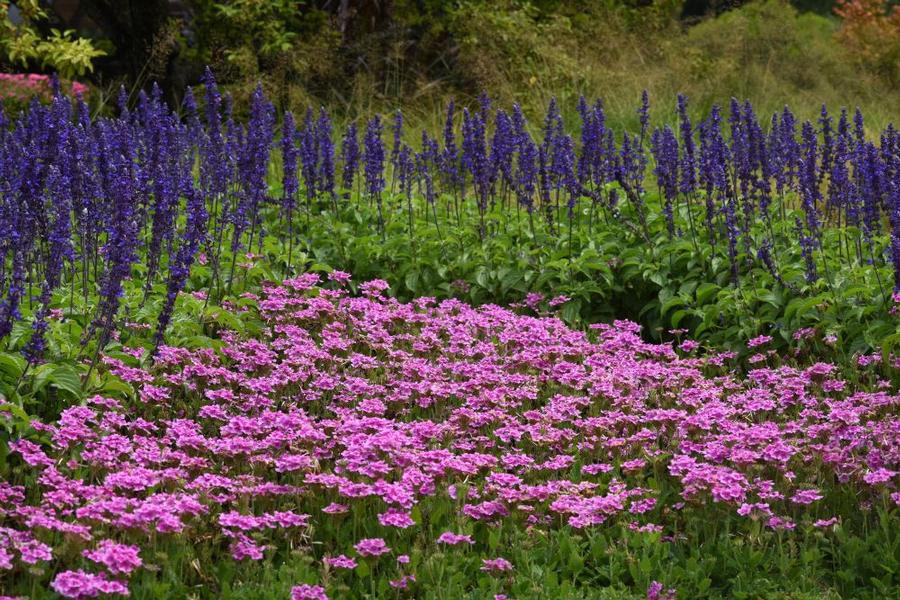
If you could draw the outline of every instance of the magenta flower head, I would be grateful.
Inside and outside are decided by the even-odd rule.
[[[750,339],[747,344],[748,348],[755,348],[767,344],[773,340],[772,336],[762,335],[755,338]]]
[[[390,586],[396,589],[404,589],[408,588],[409,584],[416,581],[415,575],[406,575],[396,580],[390,580],[389,582]]]
[[[509,571],[513,570],[513,565],[507,560],[503,558],[496,558],[494,559],[483,559],[482,563],[481,571],[493,573],[509,572]]]
[[[306,584],[301,584],[292,588],[291,593],[291,600],[329,600],[325,590],[322,586]]]
[[[35,564],[41,561],[48,561],[52,559],[52,549],[47,545],[36,540],[31,540],[21,544],[18,548],[21,555],[22,562],[29,564]]]
[[[474,544],[474,541],[470,535],[456,534],[448,531],[441,534],[437,540],[438,544],[456,545],[464,543],[469,544]]]
[[[346,556],[342,554],[334,557],[326,557],[322,560],[325,564],[332,568],[351,569],[355,568],[358,562],[354,559]]]
[[[379,279],[374,279],[363,283],[360,285],[360,289],[365,296],[372,297],[377,297],[390,288],[389,284],[383,280]]]
[[[663,592],[664,587],[661,582],[653,581],[647,589],[647,600],[675,600],[676,590],[670,588],[664,597]]]
[[[396,509],[389,509],[385,512],[378,515],[378,520],[381,525],[387,527],[394,527],[404,529],[415,525],[415,522],[410,515],[410,514],[404,511]]]
[[[335,270],[328,274],[328,279],[336,283],[341,286],[345,286],[351,279],[351,275],[345,272],[337,270]]]
[[[354,547],[361,556],[379,556],[390,552],[390,549],[382,538],[366,538],[359,541]]]
[[[343,504],[336,503],[332,503],[322,509],[322,512],[329,514],[340,514],[348,512],[349,507]]]
[[[129,591],[126,585],[118,581],[109,580],[102,574],[92,574],[79,570],[77,571],[65,571],[58,574],[50,585],[61,597],[79,599],[95,597],[101,594],[111,594],[128,595]]]
[[[678,347],[683,351],[688,353],[693,351],[697,349],[700,345],[699,343],[693,340],[686,340]]]
[[[118,543],[112,540],[107,539],[100,542],[95,550],[84,550],[83,555],[92,561],[104,565],[112,574],[129,574],[143,564],[139,554],[139,547]]]

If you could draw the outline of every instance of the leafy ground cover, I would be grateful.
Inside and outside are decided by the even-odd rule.
[[[124,348],[103,358],[103,369],[121,385],[61,410],[58,417],[31,421],[29,434],[11,443],[0,486],[0,581],[7,593],[49,598],[51,589],[66,598],[129,593],[134,597],[310,598],[335,597],[629,597],[633,595],[696,597],[888,597],[897,590],[900,442],[896,397],[874,371],[862,369],[848,382],[832,364],[784,365],[763,336],[750,343],[761,359],[745,379],[733,375],[734,353],[697,354],[697,344],[655,345],[642,341],[636,325],[624,320],[578,332],[557,318],[425,297],[405,304],[387,296],[385,281],[363,282],[360,297],[347,294],[348,275],[336,271],[325,286],[314,273],[264,287],[233,310],[247,332],[221,331],[214,346],[202,350],[162,346],[154,362],[144,347]]]

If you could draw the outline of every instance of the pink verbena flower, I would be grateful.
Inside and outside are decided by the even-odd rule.
[[[409,513],[402,510],[392,508],[378,515],[378,520],[381,525],[405,529],[415,525],[415,522],[412,518]]]
[[[95,597],[101,594],[110,594],[129,595],[129,591],[126,585],[119,581],[109,580],[102,574],[92,574],[79,570],[77,571],[66,571],[58,573],[50,585],[57,593],[66,598],[81,599]]]
[[[385,281],[381,279],[374,279],[363,283],[360,285],[360,289],[363,295],[370,297],[379,297],[382,293],[390,288],[389,284]]]
[[[879,468],[874,471],[870,471],[863,476],[863,480],[870,485],[876,485],[889,482],[898,473],[885,468]]]
[[[351,279],[351,274],[342,271],[336,270],[328,274],[328,279],[342,286],[346,285]]]
[[[291,600],[329,600],[325,590],[322,586],[306,584],[301,584],[292,588],[291,593]]]
[[[470,535],[458,534],[448,531],[443,533],[438,537],[437,542],[438,543],[450,545],[457,545],[463,543],[474,544],[474,541]]]
[[[653,581],[647,589],[647,600],[675,600],[676,590],[672,588],[668,589],[666,597],[662,595],[664,587],[663,584],[657,581]]]
[[[636,514],[641,514],[650,511],[655,507],[657,502],[656,498],[646,498],[632,502],[629,508],[629,512]]]
[[[382,538],[366,538],[359,541],[354,547],[361,556],[379,556],[390,552],[390,549]]]
[[[29,564],[34,564],[40,561],[48,561],[52,559],[52,551],[50,546],[36,540],[31,540],[22,544],[18,547],[21,557],[22,562]]]
[[[482,559],[482,566],[480,570],[486,572],[507,572],[513,570],[513,565],[506,559],[500,557],[492,559]]]
[[[268,546],[256,544],[252,539],[242,534],[237,534],[234,542],[231,547],[232,555],[234,559],[239,561],[248,558],[255,560],[261,560],[263,557],[263,552]]]
[[[757,337],[750,339],[747,343],[747,348],[755,348],[766,344],[772,341],[773,337],[766,335],[761,335]]]
[[[564,295],[560,295],[550,300],[548,304],[550,308],[554,308],[570,301],[572,299],[568,296]]]
[[[796,492],[791,498],[791,501],[797,504],[810,504],[824,497],[818,489],[809,489]]]
[[[693,352],[695,350],[700,346],[699,342],[692,340],[685,340],[680,344],[679,348],[683,351],[687,353]]]
[[[769,518],[767,522],[767,526],[773,529],[778,530],[793,530],[796,526],[794,522],[789,519],[784,518],[774,515]]]
[[[614,467],[610,464],[606,463],[594,463],[582,467],[582,472],[586,474],[595,475],[599,473],[606,473],[612,471]]]
[[[834,525],[838,523],[839,519],[836,517],[832,517],[828,519],[822,519],[816,520],[813,524],[814,527],[821,528],[826,528]]]
[[[416,581],[415,575],[412,574],[408,575],[403,575],[400,579],[394,580],[389,581],[390,586],[396,589],[406,589],[409,585],[411,583]]]
[[[532,309],[536,310],[541,301],[543,301],[544,297],[542,293],[535,292],[531,292],[526,295],[524,302],[525,306]]]
[[[324,557],[323,562],[330,567],[344,569],[352,569],[357,566],[357,562],[355,559],[346,556],[342,554],[334,557]]]
[[[793,340],[797,341],[815,336],[817,330],[813,327],[808,327],[799,329],[793,333]]]
[[[139,554],[140,548],[136,546],[123,544],[107,539],[101,541],[95,550],[85,550],[81,553],[90,560],[103,565],[113,574],[129,574],[143,564]]]

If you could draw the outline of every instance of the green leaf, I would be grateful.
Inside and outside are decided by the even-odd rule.
[[[21,356],[3,353],[0,356],[0,372],[4,375],[6,380],[11,381],[17,381],[22,375],[27,363]]]
[[[696,291],[696,297],[698,304],[706,304],[719,291],[720,287],[715,284],[707,282],[700,285]]]
[[[890,360],[895,348],[900,344],[900,331],[884,338],[881,343],[881,350],[883,365],[890,365]]]
[[[500,545],[501,537],[501,533],[499,529],[491,529],[489,533],[488,540],[488,545],[491,550],[496,549]]]
[[[573,323],[579,318],[581,310],[581,300],[571,300],[566,303],[561,312],[560,315],[563,320],[568,323]]]
[[[67,392],[77,399],[82,398],[82,393],[81,378],[73,366],[65,364],[54,366],[50,374],[49,381],[54,387]]]
[[[217,307],[208,307],[204,314],[204,318],[209,320],[227,329],[242,333],[244,329],[243,325],[238,317],[224,309]]]
[[[103,383],[102,389],[100,390],[108,394],[113,394],[122,395],[127,398],[129,398],[133,396],[135,392],[133,386],[117,378],[111,378]]]
[[[684,300],[680,297],[676,296],[676,297],[671,298],[663,303],[660,310],[660,315],[664,316],[673,308],[678,306],[682,306],[685,304]]]
[[[501,278],[501,292],[506,293],[510,289],[521,281],[524,277],[522,272],[517,269],[511,269]]]
[[[418,291],[419,275],[418,271],[410,271],[405,278],[405,285],[412,293],[416,293]]]
[[[23,408],[16,404],[8,403],[4,404],[0,404],[0,413],[6,412],[11,414],[24,423],[30,423],[32,418]]]
[[[366,560],[360,560],[357,565],[355,571],[358,577],[362,578],[366,578],[369,574],[371,570]]]

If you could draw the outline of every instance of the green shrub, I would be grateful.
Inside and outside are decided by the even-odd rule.
[[[10,2],[0,2],[0,58],[23,67],[35,64],[57,71],[62,78],[71,78],[93,71],[93,60],[107,53],[95,46],[89,39],[76,37],[74,31],[51,29],[49,35],[42,35],[36,27],[37,23],[46,20],[48,15],[37,0],[21,0],[15,3],[21,22],[16,24],[10,14]]]

